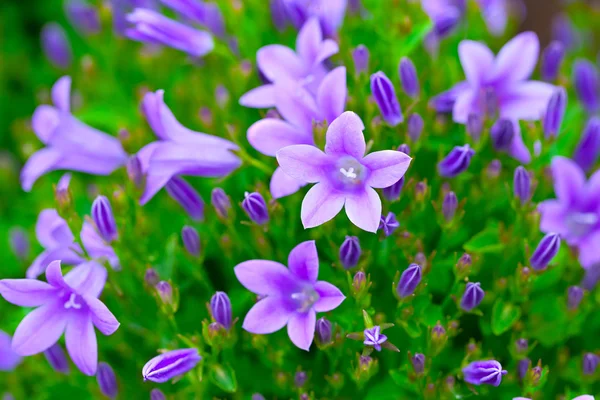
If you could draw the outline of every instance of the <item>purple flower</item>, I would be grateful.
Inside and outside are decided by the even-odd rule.
[[[8,302],[24,307],[37,307],[24,318],[17,328],[12,341],[12,348],[18,354],[25,356],[33,355],[44,351],[57,342],[64,332],[68,352],[75,365],[86,375],[92,376],[96,373],[97,363],[97,344],[94,326],[105,335],[111,335],[118,329],[119,323],[114,316],[98,298],[106,282],[107,273],[105,268],[94,262],[86,262],[79,265],[72,270],[63,278],[60,261],[52,261],[45,272],[48,283],[31,279],[0,279],[0,293]]]
[[[420,89],[419,82],[416,70],[414,65],[412,61],[407,57],[403,57],[400,61],[399,68],[399,74],[403,89],[405,93],[409,96],[413,98],[418,97]]]
[[[9,243],[11,248],[13,252],[19,259],[24,260],[29,256],[30,248],[30,242],[27,233],[23,228],[19,227],[12,227],[9,232]]]
[[[339,257],[341,262],[343,266],[346,270],[353,268],[357,265],[359,260],[362,253],[358,237],[354,236],[346,236],[346,237],[339,250]]]
[[[393,212],[389,212],[386,217],[382,216],[381,217],[379,227],[380,230],[383,230],[386,237],[391,235],[400,225],[396,218],[395,214]]]
[[[374,347],[377,351],[381,351],[381,344],[387,341],[387,336],[386,336],[380,332],[380,326],[375,326],[372,328],[364,330],[364,336],[365,338],[364,343],[365,345]]]
[[[259,225],[263,225],[269,222],[269,217],[268,208],[266,203],[262,195],[256,191],[252,193],[246,193],[243,201],[242,202],[242,207],[250,219],[254,222]]]
[[[403,121],[403,115],[396,94],[393,84],[384,72],[380,71],[373,74],[370,79],[371,92],[378,106],[383,118],[390,126],[394,127]]]
[[[560,86],[551,97],[548,103],[547,109],[543,121],[544,134],[546,138],[551,137],[555,137],[558,135],[566,109],[567,101],[567,95],[565,89]]]
[[[182,206],[188,215],[195,221],[202,221],[204,218],[204,202],[199,193],[186,181],[182,177],[175,176],[169,180],[165,186],[165,189],[169,196]]]
[[[519,199],[522,205],[526,204],[531,198],[531,178],[529,172],[522,166],[518,166],[515,170],[514,174],[513,187],[514,196]]]
[[[114,372],[112,368],[109,364],[103,362],[99,362],[96,377],[101,392],[107,397],[113,399],[117,396],[118,392],[118,387],[116,377]]]
[[[421,353],[416,353],[411,359],[412,366],[415,373],[419,374],[423,373],[425,365],[425,355]]]
[[[318,226],[332,219],[344,207],[351,222],[360,228],[370,232],[377,232],[381,214],[381,200],[373,188],[385,188],[397,182],[405,173],[412,159],[404,153],[391,150],[380,151],[364,156],[366,145],[363,133],[364,126],[360,118],[354,112],[345,112],[330,124],[326,134],[325,152],[309,145],[294,145],[283,148],[276,153],[280,166],[287,175],[305,182],[316,183],[307,194],[302,203],[301,218],[305,229]]]
[[[586,375],[593,375],[595,372],[600,362],[600,357],[597,355],[593,353],[587,353],[583,355],[582,366],[583,374]]]
[[[289,81],[304,84],[307,91],[313,95],[317,95],[317,91],[327,71],[323,63],[328,58],[337,53],[339,49],[337,43],[330,39],[324,39],[317,19],[311,18],[303,26],[298,35],[296,43],[296,51],[282,45],[276,44],[263,47],[257,52],[257,64],[260,71],[270,83],[251,90],[242,96],[239,101],[242,106],[254,108],[270,108],[277,104],[274,82]]]
[[[394,201],[398,199],[399,199],[404,183],[405,179],[404,175],[403,177],[399,179],[396,183],[386,188],[383,188],[382,192],[384,197],[389,201]]]
[[[142,370],[142,374],[144,381],[149,380],[158,383],[163,383],[188,372],[194,368],[202,358],[198,353],[198,350],[194,348],[174,350],[156,356],[146,363]]]
[[[531,362],[528,358],[524,358],[524,359],[519,360],[517,368],[518,376],[522,381],[525,377],[528,371],[531,364]]]
[[[11,371],[15,369],[22,361],[22,357],[18,354],[14,352],[11,346],[11,336],[4,332],[5,331],[0,330],[0,371]]]
[[[294,385],[299,388],[303,386],[306,382],[307,378],[307,376],[306,372],[302,371],[297,371],[294,377]]]
[[[160,280],[159,276],[157,272],[154,268],[148,268],[145,273],[144,276],[144,280],[146,284],[152,287],[156,286]]]
[[[554,233],[548,233],[540,242],[531,257],[530,260],[531,267],[536,270],[541,270],[545,269],[552,260],[555,257],[559,250],[561,242],[559,235]]]
[[[219,37],[225,37],[225,28],[222,14],[217,4],[213,3],[207,3],[203,1],[187,0],[160,0],[162,4],[172,9],[184,18],[199,24],[210,30],[214,34]]]
[[[413,294],[416,288],[421,281],[422,277],[422,272],[421,267],[417,264],[414,263],[409,265],[407,269],[403,272],[398,283],[396,290],[397,293],[400,298],[404,298],[409,296]]]
[[[273,23],[278,31],[281,32],[287,27],[288,23],[288,18],[286,9],[285,4],[285,0],[270,0],[270,7],[272,19]]]
[[[567,305],[569,310],[576,310],[579,306],[582,300],[584,295],[584,291],[581,287],[577,286],[570,286],[567,291]]]
[[[180,124],[164,101],[164,90],[159,90],[154,93],[150,92],[146,94],[142,103],[142,108],[148,122],[159,140],[143,147],[137,154],[146,177],[146,186],[139,203],[144,205],[175,176],[182,175],[210,177],[221,177],[225,176],[237,168],[241,163],[240,159],[230,151],[239,149],[236,145],[230,141],[203,133],[193,131]]]
[[[197,230],[190,226],[183,226],[181,233],[183,243],[186,250],[189,254],[198,257],[200,254],[200,238]]]
[[[575,150],[572,158],[584,172],[589,172],[596,162],[600,153],[600,117],[592,117],[587,123],[582,133],[581,138]]]
[[[117,227],[109,200],[104,196],[98,196],[92,204],[92,218],[97,228],[99,233],[106,242],[111,242],[117,239],[118,235]]]
[[[553,41],[545,48],[542,54],[541,59],[541,64],[540,68],[541,74],[543,79],[548,82],[553,81],[557,78],[565,53],[565,47],[561,42],[557,41]]]
[[[166,397],[163,392],[158,389],[153,389],[150,394],[150,400],[166,400]]]
[[[318,342],[324,345],[330,343],[332,339],[332,323],[323,317],[316,321],[316,335]]]
[[[315,241],[306,241],[295,247],[290,253],[288,259],[288,268],[278,262],[263,260],[255,260],[247,261],[237,265],[234,269],[235,274],[242,285],[252,292],[263,297],[252,308],[245,317],[243,327],[246,331],[256,334],[267,334],[275,332],[287,325],[289,338],[297,347],[308,351],[315,335],[316,319],[316,312],[328,312],[338,307],[346,297],[333,285],[324,281],[317,281],[319,266],[319,261]]]
[[[85,220],[80,233],[80,237],[85,249],[90,257],[95,260],[100,261],[103,259],[109,262],[109,263],[114,270],[120,270],[121,268],[120,261],[111,245],[109,244],[102,238],[93,224],[86,220]]]
[[[68,360],[64,351],[61,345],[58,342],[53,345],[44,351],[44,355],[52,368],[56,371],[65,375],[70,373],[70,368]]]
[[[423,119],[419,113],[413,113],[408,117],[407,124],[408,135],[413,142],[416,142],[420,137],[424,127],[424,123]]]
[[[455,177],[467,170],[470,164],[471,159],[476,152],[467,144],[461,146],[455,146],[451,152],[441,161],[438,164],[438,172],[442,177],[451,178]]]
[[[41,45],[44,52],[49,61],[56,67],[62,69],[68,69],[72,62],[72,52],[70,43],[64,30],[57,22],[51,22],[44,25],[41,32]]]
[[[66,172],[68,173],[63,174],[59,180],[55,187],[55,197],[58,203],[64,206],[68,204],[70,200],[69,186],[72,177],[72,173]]]
[[[127,15],[127,20],[132,26],[125,31],[125,35],[132,40],[139,41],[144,43],[167,46],[184,52],[193,57],[201,57],[212,51],[214,47],[214,42],[212,36],[205,31],[201,31],[166,17],[159,13],[150,9],[142,8],[135,8],[133,12]]]
[[[354,62],[355,70],[355,74],[358,76],[364,73],[368,73],[369,65],[369,51],[366,46],[361,44],[356,47],[352,52],[352,57]]]
[[[33,130],[46,147],[34,153],[29,159],[21,171],[21,183],[24,191],[30,191],[35,181],[41,176],[51,171],[63,169],[88,173],[98,175],[107,175],[126,163],[127,156],[118,140],[79,121],[70,112],[70,92],[71,80],[70,76],[64,76],[55,83],[52,89],[52,98],[55,106],[41,105],[37,107],[32,118],[32,124]]]
[[[474,309],[480,304],[484,297],[485,293],[481,288],[479,282],[474,283],[472,282],[468,282],[460,302],[460,307],[464,310],[468,312]]]
[[[559,14],[554,17],[552,24],[552,39],[559,42],[563,44],[564,48],[567,50],[572,50],[579,45],[580,38],[578,33],[569,18],[566,14]]]
[[[475,385],[479,385],[486,384],[496,386],[496,387],[500,385],[502,378],[508,371],[503,370],[501,365],[498,361],[492,360],[486,360],[484,361],[477,361],[471,362],[468,366],[463,369],[464,378],[465,382]]]
[[[487,27],[490,33],[495,36],[500,36],[504,34],[508,20],[508,14],[510,3],[508,0],[477,0]]]
[[[225,292],[217,291],[212,297],[210,301],[210,308],[213,319],[218,323],[228,330],[231,328],[232,322],[232,316],[231,303],[229,298]]]
[[[540,231],[547,233],[552,232],[558,234],[569,246],[576,247],[579,251],[579,261],[585,269],[600,261],[600,254],[597,250],[600,245],[600,172],[596,172],[587,183],[584,172],[580,169],[576,163],[569,159],[557,156],[553,158],[551,168],[554,181],[554,187],[557,199],[547,200],[538,205],[538,210],[541,214]]]
[[[515,124],[511,121],[507,119],[501,118],[496,121],[491,128],[490,134],[494,148],[498,151],[510,151],[511,146],[515,137]]]
[[[465,0],[421,0],[421,4],[423,11],[427,14],[434,24],[433,33],[434,37],[438,40],[449,35],[459,23],[465,11]]]
[[[478,114],[469,114],[466,125],[467,132],[475,142],[479,141],[481,134],[483,130],[484,124],[483,118]]]
[[[341,25],[342,25],[346,10],[347,4],[347,0],[285,0],[284,3],[289,20],[298,29],[304,26],[307,20],[312,18],[317,19],[325,36],[330,37],[334,36]]]
[[[442,213],[446,222],[449,222],[453,220],[458,206],[458,200],[456,194],[452,191],[448,191],[445,195],[442,202]]]
[[[506,44],[496,56],[482,43],[466,40],[460,43],[458,52],[467,80],[456,85],[443,95],[447,98],[443,111],[452,109],[454,122],[465,124],[471,114],[485,115],[489,109],[497,109],[500,118],[511,120],[514,125],[514,137],[508,147],[509,154],[523,163],[528,163],[531,157],[529,151],[522,141],[518,120],[540,120],[555,89],[551,84],[534,81],[527,81],[536,66],[539,50],[539,43],[536,34],[532,32],[526,32],[518,35]],[[439,97],[433,101],[440,102]]]
[[[100,21],[97,9],[85,2],[80,0],[71,0],[66,3],[65,10],[68,18],[72,25],[80,32],[88,35],[98,33],[101,29]]]
[[[590,113],[596,113],[600,108],[600,75],[594,64],[587,60],[580,59],[575,62],[573,69],[573,78],[576,94],[586,110]]]

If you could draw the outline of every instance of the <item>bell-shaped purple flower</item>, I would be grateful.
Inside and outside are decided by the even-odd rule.
[[[420,91],[420,87],[416,69],[412,61],[408,57],[404,57],[400,60],[399,69],[399,74],[402,86],[405,93],[409,96],[413,98],[417,97]]]
[[[508,372],[502,369],[501,365],[498,361],[492,360],[486,360],[484,361],[477,361],[471,362],[468,366],[463,369],[463,373],[465,382],[475,385],[479,385],[486,384],[494,386],[499,386],[502,380],[502,376]]]
[[[329,344],[332,339],[332,323],[323,317],[316,321],[316,337],[319,343],[323,345]]]
[[[395,214],[393,212],[389,212],[386,216],[382,216],[380,221],[379,230],[383,230],[384,233],[386,237],[391,235],[400,225],[396,218]]]
[[[57,372],[64,374],[70,374],[70,368],[68,360],[64,351],[61,345],[57,342],[51,347],[44,351],[44,355],[52,368]]]
[[[18,354],[13,351],[11,344],[12,339],[10,335],[0,330],[0,371],[11,371],[15,369],[22,361],[22,357]]]
[[[540,68],[542,79],[548,82],[554,81],[557,77],[565,54],[565,47],[561,42],[557,41],[553,41],[545,48],[542,54],[541,59],[541,64]]]
[[[202,358],[198,353],[198,350],[194,348],[174,350],[156,356],[146,363],[142,370],[142,374],[144,381],[149,380],[158,383],[163,383],[188,372],[194,368]]]
[[[448,191],[445,195],[442,202],[442,213],[447,223],[453,220],[457,210],[458,206],[458,200],[456,194],[452,191]]]
[[[443,160],[438,163],[438,172],[442,177],[451,178],[457,176],[468,169],[471,159],[476,152],[467,144],[460,146],[455,146],[454,148]]]
[[[89,4],[81,0],[71,0],[66,3],[65,8],[66,15],[73,26],[80,32],[86,35],[94,34],[99,32],[101,28],[99,15],[97,9]]]
[[[219,291],[212,296],[210,303],[210,308],[213,319],[218,323],[228,330],[231,328],[232,322],[232,316],[231,303],[229,298],[225,292]]]
[[[544,134],[546,138],[551,137],[555,137],[558,135],[566,109],[567,103],[567,95],[565,89],[561,87],[560,86],[550,98],[543,121]]]
[[[422,272],[421,267],[417,264],[412,263],[403,273],[400,278],[396,291],[400,298],[404,298],[409,296],[413,294],[416,288],[421,281],[422,277]]]
[[[541,240],[536,249],[532,255],[530,259],[530,266],[536,270],[544,270],[556,255],[560,248],[561,240],[559,235],[555,233],[549,233]]]
[[[80,122],[70,112],[70,92],[71,80],[70,76],[64,76],[55,83],[52,89],[52,99],[55,106],[41,105],[37,107],[31,121],[34,132],[46,147],[34,153],[29,159],[21,171],[21,183],[24,191],[30,191],[34,183],[40,176],[55,170],[69,170],[98,175],[108,175],[127,162],[127,155],[120,144],[119,140]]]
[[[403,115],[396,94],[393,84],[384,72],[380,71],[371,75],[371,92],[378,106],[382,116],[389,126],[395,127],[403,121]]]
[[[182,206],[188,215],[195,221],[202,221],[204,218],[204,202],[199,193],[186,181],[183,178],[175,176],[168,181],[165,187],[165,189],[169,196]]]
[[[100,362],[97,369],[96,378],[101,392],[107,397],[111,399],[117,398],[118,391],[118,387],[115,373],[110,365],[104,362]]]
[[[364,73],[368,73],[369,65],[369,51],[366,46],[361,44],[356,47],[352,52],[352,56],[354,64],[355,69],[355,73],[357,76]]]
[[[65,69],[69,68],[72,62],[72,53],[71,46],[64,29],[57,22],[50,22],[43,26],[41,33],[41,45],[44,52],[49,61],[56,67],[61,69]]]
[[[416,353],[411,359],[411,363],[414,371],[415,373],[419,374],[423,373],[425,367],[425,363],[426,359],[424,354],[420,353]]]
[[[577,95],[580,101],[589,113],[594,113],[600,109],[600,75],[594,64],[587,60],[577,60],[574,65],[573,70],[573,81]]]
[[[585,353],[582,360],[582,366],[583,374],[586,375],[593,375],[595,372],[600,362],[600,357],[597,355],[593,353]]]
[[[364,330],[364,345],[371,346],[376,349],[374,350],[381,351],[382,348],[381,345],[387,341],[387,336],[381,333],[381,329],[380,326],[375,326]]]
[[[496,150],[501,151],[508,151],[512,143],[515,136],[515,127],[514,123],[507,119],[500,118],[493,125],[490,133],[493,145]]]
[[[150,394],[150,400],[166,400],[166,396],[164,394],[161,390],[155,388],[155,389],[152,390]]]
[[[222,188],[214,188],[211,193],[211,202],[218,216],[224,219],[228,219],[229,211],[231,208],[231,201],[229,197]]]
[[[111,205],[107,197],[101,195],[96,198],[92,204],[92,211],[91,209],[92,218],[98,230],[98,232],[105,241],[109,243],[118,238],[118,232]]]
[[[577,286],[570,286],[567,290],[567,306],[569,310],[576,310],[581,302],[584,296],[584,291],[581,287]]]
[[[190,255],[197,257],[200,255],[200,238],[198,232],[194,227],[188,226],[183,226],[181,233],[183,243],[186,250]]]
[[[409,138],[414,142],[418,141],[420,137],[424,127],[424,123],[423,119],[420,114],[416,113],[412,113],[408,118],[407,123],[407,130]]]
[[[583,171],[588,172],[590,171],[596,162],[600,153],[600,117],[593,116],[589,119],[582,133],[581,138],[573,154],[573,159]]]
[[[269,220],[269,214],[267,205],[262,195],[256,191],[252,193],[246,193],[243,201],[242,202],[242,207],[250,219],[255,223],[259,225],[265,225]]]
[[[353,268],[357,265],[359,260],[362,253],[358,237],[354,236],[346,236],[346,237],[339,250],[339,257],[341,262],[343,266],[346,270]]]
[[[514,174],[513,187],[514,196],[520,200],[521,204],[525,204],[530,200],[532,195],[532,191],[531,178],[529,172],[522,166],[518,166],[515,170]]]
[[[484,297],[485,293],[481,288],[479,282],[474,283],[472,282],[468,282],[460,302],[460,307],[464,310],[468,312],[474,309],[480,304]]]

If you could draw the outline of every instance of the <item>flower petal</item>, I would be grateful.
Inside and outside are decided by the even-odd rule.
[[[37,307],[47,303],[56,297],[56,289],[49,284],[45,282],[34,279],[4,279],[0,281],[0,294],[7,301],[13,304],[24,307]]]
[[[288,268],[295,276],[302,280],[309,282],[316,282],[319,270],[319,260],[315,240],[311,241],[305,241],[293,248],[288,257]]]
[[[120,324],[112,313],[103,302],[92,296],[83,296],[84,301],[89,307],[92,314],[92,322],[97,329],[105,335],[111,335],[119,328]]]
[[[258,121],[249,127],[247,133],[247,137],[249,142],[255,149],[264,154],[270,156],[275,156],[278,150],[291,145],[304,144],[313,145],[312,131],[310,135],[285,121],[279,119],[267,118]]]
[[[336,308],[344,301],[345,297],[341,291],[335,286],[327,282],[323,281],[320,281],[315,284],[314,288],[319,295],[319,300],[314,304],[314,308],[316,312],[327,312],[332,310]]]
[[[275,98],[277,110],[282,117],[303,132],[312,139],[313,126],[313,122],[321,121],[323,118],[311,93],[299,82],[290,80],[281,80],[275,86]]]
[[[327,74],[319,86],[317,94],[317,101],[319,109],[327,122],[331,124],[335,119],[343,113],[345,107],[347,96],[346,73],[346,67],[338,67]]]
[[[523,140],[521,130],[518,121],[513,121],[514,127],[514,136],[512,141],[508,150],[509,154],[514,158],[524,164],[528,164],[531,160],[531,155],[529,150],[525,144]]]
[[[375,190],[370,187],[366,187],[364,191],[347,197],[345,207],[346,213],[351,222],[358,227],[366,231],[375,233],[378,228],[381,216],[382,206],[379,196]]]
[[[20,178],[21,184],[24,191],[29,192],[37,179],[48,172],[58,169],[58,163],[63,155],[58,150],[51,148],[43,148],[31,155],[24,166],[21,171]]]
[[[553,232],[562,235],[567,234],[568,230],[565,222],[567,213],[563,205],[557,200],[547,200],[540,203],[537,208],[541,215],[540,224],[540,230],[545,233],[549,233]]]
[[[63,218],[59,216],[56,209],[45,209],[40,212],[37,220],[35,230],[38,241],[46,248],[50,248],[60,246],[67,246],[73,243],[74,237],[67,223]]]
[[[103,289],[107,279],[107,273],[106,268],[94,261],[88,261],[77,266],[67,273],[64,277],[65,282],[76,292],[81,295],[85,295],[93,297],[99,297]]]
[[[464,40],[460,42],[458,49],[459,57],[467,80],[474,86],[478,86],[484,81],[486,76],[491,72],[494,66],[494,55],[488,47],[482,43],[469,40]]]
[[[557,88],[555,86],[544,82],[531,81],[514,85],[507,89],[502,94],[500,101],[500,117],[515,120],[529,120],[536,121],[541,119],[545,113],[550,98]]]
[[[557,156],[552,159],[551,167],[554,184],[555,194],[562,203],[567,204],[575,204],[578,200],[578,196],[580,196],[585,186],[586,179],[583,172],[573,160],[561,156]]]
[[[270,191],[273,198],[277,199],[296,193],[298,190],[306,185],[306,182],[293,178],[286,174],[280,166],[274,172],[271,178],[270,185]]]
[[[313,63],[313,67],[321,63],[330,57],[339,52],[339,47],[336,41],[329,39],[327,39],[322,42],[318,53]]]
[[[96,373],[98,357],[98,352],[96,335],[92,321],[92,317],[91,313],[85,312],[81,312],[71,317],[66,328],[65,339],[67,350],[73,362],[85,375],[92,376]]]
[[[61,260],[53,260],[47,267],[45,271],[46,278],[48,283],[54,287],[59,288],[66,288],[68,287],[66,283],[63,278],[61,267]]]
[[[369,169],[369,175],[365,183],[367,185],[374,188],[385,188],[390,186],[397,182],[403,177],[407,170],[412,159],[407,155],[399,151],[388,150],[369,153],[361,162],[365,166]]]
[[[283,328],[288,322],[294,311],[279,298],[269,296],[259,301],[250,309],[245,318],[242,327],[248,332],[256,334],[269,334],[277,331]]]
[[[240,98],[239,103],[240,105],[251,108],[266,108],[275,107],[276,104],[275,99],[275,86],[272,84],[266,84],[253,89],[247,92]]]
[[[306,69],[304,63],[296,54],[293,50],[285,46],[276,44],[263,47],[257,52],[257,63],[260,70],[272,83],[281,79],[298,79],[304,76]]]
[[[304,23],[298,34],[296,42],[296,51],[306,66],[312,66],[316,59],[320,49],[322,41],[322,33],[318,18],[312,17]]]
[[[597,231],[582,239],[578,247],[579,253],[579,261],[584,268],[589,268],[596,264],[600,262],[600,253],[598,249],[600,245],[600,231]]]
[[[35,110],[31,120],[32,128],[38,138],[45,144],[49,142],[56,128],[60,122],[60,118],[59,111],[54,107],[47,105],[40,105]]]
[[[333,121],[328,128],[326,135],[325,153],[332,155],[349,155],[359,160],[363,157],[366,149],[366,145],[363,131],[365,128],[363,123],[358,115],[350,111],[346,111]]]
[[[288,269],[283,265],[274,261],[264,260],[249,260],[239,264],[234,268],[234,272],[237,278],[242,285],[252,292],[261,295],[278,295],[284,292],[289,293],[290,288],[294,289],[296,286],[294,278]]]
[[[304,228],[306,229],[318,226],[332,219],[340,212],[343,207],[345,202],[345,198],[344,194],[337,191],[325,183],[321,182],[313,186],[306,195],[302,203],[301,214],[301,218]]]
[[[452,110],[453,116],[453,120],[458,123],[465,124],[467,123],[469,115],[474,114],[480,114],[476,103],[477,97],[475,90],[463,90],[456,98]]]
[[[55,106],[61,111],[66,112],[70,112],[70,104],[71,82],[71,77],[67,75],[60,78],[56,81],[52,88],[51,93],[52,100]]]
[[[316,322],[316,312],[312,309],[305,313],[295,313],[290,317],[287,328],[289,339],[299,348],[308,351],[313,341],[315,332]]]
[[[497,82],[504,81],[516,82],[524,80],[530,77],[536,65],[539,53],[539,41],[537,35],[533,32],[525,32],[516,36],[511,40],[505,44],[496,57],[495,66],[493,73]]]
[[[49,263],[56,260],[61,260],[61,262],[67,265],[76,265],[85,261],[81,254],[81,249],[78,244],[74,243],[69,246],[54,248],[43,252],[38,256],[26,271],[26,278],[33,279],[37,278],[44,273]]]
[[[19,355],[26,356],[33,355],[44,351],[56,343],[64,331],[68,318],[68,313],[64,311],[63,305],[56,302],[50,302],[30,312],[21,322],[17,328],[13,337],[12,346],[13,350]]]
[[[280,149],[276,154],[277,160],[282,170],[289,176],[298,180],[311,183],[323,180],[326,174],[326,170],[331,164],[331,159],[319,149],[310,145],[293,145]]]

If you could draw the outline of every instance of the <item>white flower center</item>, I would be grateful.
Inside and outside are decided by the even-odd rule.
[[[64,304],[64,308],[67,309],[72,309],[70,308],[77,309],[81,309],[82,306],[76,302],[77,298],[77,296],[75,293],[71,293],[69,299]]]
[[[319,294],[316,292],[312,286],[307,286],[299,292],[291,294],[291,298],[295,301],[297,308],[297,312],[306,312],[310,310],[313,306],[320,298]]]
[[[352,157],[343,157],[336,162],[334,171],[335,179],[338,182],[341,189],[352,189],[362,184],[366,177],[367,171],[365,167],[358,161]]]
[[[599,218],[597,214],[593,212],[575,212],[569,214],[567,218],[567,225],[571,234],[577,237],[582,237],[589,233],[592,229],[598,222]]]

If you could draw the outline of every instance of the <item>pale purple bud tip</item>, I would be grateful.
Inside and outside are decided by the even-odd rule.
[[[485,293],[481,288],[479,282],[474,283],[470,282],[466,285],[465,293],[464,291],[460,304],[461,308],[466,311],[470,311],[477,307],[480,304],[484,297]]]
[[[417,264],[412,263],[403,273],[400,278],[396,291],[400,298],[404,298],[414,293],[415,290],[422,278],[422,274],[421,267]]]
[[[50,22],[43,26],[41,33],[41,46],[46,56],[51,63],[58,68],[67,69],[71,65],[72,59],[72,50],[65,31],[60,25],[54,22]]]
[[[507,119],[498,119],[493,125],[490,132],[493,145],[496,150],[501,151],[507,151],[509,150],[515,135],[515,132],[513,122]]]
[[[585,375],[593,375],[595,372],[600,362],[600,357],[597,355],[593,353],[587,353],[583,355],[582,367],[584,376]]]
[[[246,193],[245,197],[242,203],[242,207],[250,219],[255,223],[259,225],[265,225],[269,220],[269,215],[267,205],[262,195],[256,191],[252,193]]]
[[[502,369],[501,365],[498,361],[492,360],[486,360],[484,361],[477,361],[471,362],[468,366],[463,369],[463,373],[465,382],[475,385],[479,385],[486,384],[494,386],[499,386],[502,380],[502,376],[508,372]]]
[[[379,230],[383,230],[384,233],[386,237],[391,235],[400,225],[396,218],[395,214],[391,212],[389,212],[386,216],[382,216],[380,220]]]
[[[531,364],[531,361],[527,358],[526,358],[519,360],[517,370],[519,378],[522,380],[524,379]]]
[[[371,91],[383,117],[387,124],[394,127],[403,121],[403,117],[393,84],[387,76],[381,71],[371,74]]]
[[[577,60],[574,65],[574,74],[573,79],[576,92],[579,99],[588,112],[593,113],[600,109],[600,76],[596,68],[593,63],[587,60]]]
[[[415,373],[419,374],[423,373],[425,365],[425,355],[421,353],[417,353],[411,358],[411,362]]]
[[[98,384],[102,393],[107,397],[113,399],[117,396],[118,390],[117,382],[115,374],[112,368],[106,363],[100,362],[98,365],[96,376]]]
[[[200,255],[200,238],[197,230],[190,226],[183,226],[181,234],[183,243],[186,250],[189,254],[196,257]]]
[[[28,257],[30,249],[30,242],[27,233],[23,228],[19,227],[12,227],[9,232],[9,243],[12,250],[16,257],[22,260],[24,260]]]
[[[302,371],[297,371],[294,377],[294,385],[298,388],[302,387],[306,383],[307,377],[307,376],[306,372]]]
[[[404,176],[394,184],[393,185],[383,189],[383,194],[385,198],[389,201],[394,201],[398,199],[399,199],[405,180]]]
[[[580,140],[574,152],[573,157],[574,161],[586,172],[590,171],[596,162],[600,153],[600,117],[591,117],[585,127]]]
[[[555,233],[548,233],[540,242],[531,257],[530,260],[531,267],[536,270],[542,270],[546,268],[559,251],[561,240],[559,235]]]
[[[212,316],[214,320],[228,330],[232,327],[232,311],[230,299],[226,293],[221,291],[217,291],[212,297],[210,301],[210,307]]]
[[[582,300],[584,295],[584,291],[581,287],[577,286],[570,286],[567,290],[567,305],[570,310],[574,310],[578,308]]]
[[[518,353],[524,353],[528,351],[528,340],[523,338],[521,338],[515,341],[515,347]]]
[[[543,121],[544,134],[546,138],[551,137],[555,137],[558,135],[566,109],[567,103],[567,95],[565,89],[561,87],[559,87],[550,98]]]
[[[332,323],[323,317],[317,320],[316,327],[316,336],[318,341],[322,344],[330,344],[332,337]]]
[[[172,177],[165,186],[168,195],[180,204],[191,218],[196,221],[200,221],[204,219],[204,202],[199,193],[188,183],[184,179],[177,177]]]
[[[141,163],[137,155],[133,155],[127,160],[126,167],[127,172],[129,179],[136,187],[140,187],[143,182],[143,173]]]
[[[157,284],[160,280],[159,276],[157,272],[154,268],[148,268],[145,273],[144,278],[144,282],[145,280],[146,284],[152,287],[156,286]]]
[[[349,269],[353,268],[357,265],[359,260],[362,253],[358,237],[354,236],[346,236],[346,237],[339,250],[339,257],[344,269]]]
[[[159,383],[163,383],[188,372],[196,366],[201,359],[197,349],[191,348],[170,351],[155,357],[146,363],[143,368],[142,373],[144,380],[148,380]]]
[[[229,211],[231,208],[231,203],[230,199],[222,188],[214,188],[211,194],[211,202],[217,213],[221,218],[225,219],[229,216]]]
[[[65,10],[68,18],[73,26],[79,31],[84,34],[94,34],[99,32],[101,28],[99,15],[96,8],[80,0],[72,0],[67,3]]]
[[[368,73],[369,63],[369,55],[370,57],[369,51],[367,47],[361,44],[355,48],[352,52],[352,56],[354,63],[355,69],[355,73],[357,76],[364,73]]]
[[[366,284],[366,276],[364,272],[363,271],[359,271],[354,275],[352,285],[354,290],[356,291],[360,291]]]
[[[69,201],[69,187],[72,176],[72,173],[64,173],[59,180],[55,188],[55,197],[58,203],[64,205]]]
[[[364,335],[365,339],[363,343],[368,346],[372,346],[376,351],[381,351],[381,344],[387,341],[387,336],[382,334],[380,326],[375,326],[372,328],[364,330]]]
[[[52,346],[43,352],[48,362],[53,369],[58,372],[64,374],[69,374],[70,370],[69,363],[66,355],[63,349],[60,344],[56,343]]]
[[[443,177],[450,178],[455,177],[468,169],[472,158],[475,152],[467,143],[463,146],[456,146],[443,160],[438,163],[438,172]]]
[[[420,90],[419,82],[417,74],[416,69],[412,61],[408,57],[404,57],[400,60],[399,69],[399,74],[403,89],[405,93],[409,96],[413,98],[418,97]]]
[[[473,113],[468,116],[466,127],[468,135],[470,135],[474,142],[478,142],[481,136],[483,130],[484,124],[483,118],[479,115],[481,114]]]
[[[407,125],[408,135],[412,142],[417,142],[420,137],[424,127],[424,123],[423,119],[420,114],[416,113],[412,113],[409,117],[407,121]]]
[[[542,79],[549,82],[553,81],[557,78],[565,53],[565,47],[561,42],[557,41],[553,41],[546,47],[542,54],[541,59],[541,73]]]
[[[173,304],[173,289],[170,283],[166,281],[161,281],[157,283],[155,287],[159,296],[164,304],[170,305]]]
[[[522,205],[527,203],[531,198],[532,194],[531,185],[531,178],[529,172],[522,166],[520,166],[515,169],[514,176],[514,196],[519,199]]]
[[[159,389],[153,389],[150,394],[150,400],[166,400],[166,397],[163,392]]]
[[[100,235],[106,242],[110,242],[118,238],[118,232],[111,205],[107,197],[101,195],[96,198],[92,204],[91,214],[94,222]]]
[[[447,223],[453,220],[458,206],[458,200],[456,194],[452,191],[445,194],[442,204],[442,213]]]

